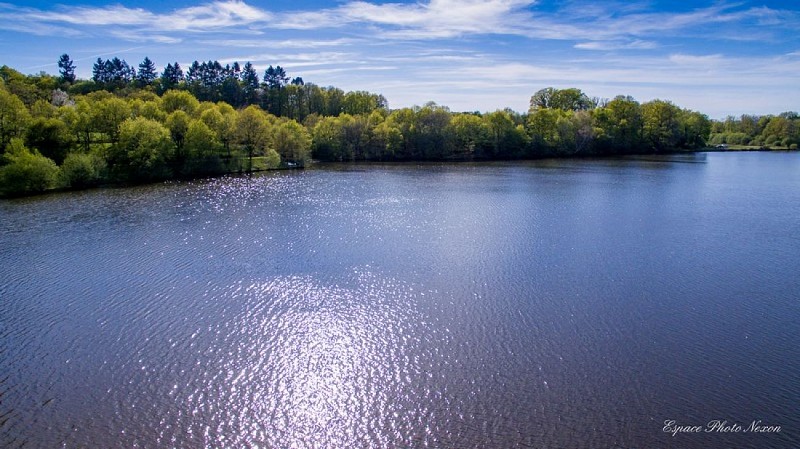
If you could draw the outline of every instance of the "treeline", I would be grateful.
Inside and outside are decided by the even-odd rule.
[[[161,95],[170,90],[187,90],[199,101],[224,102],[237,109],[251,105],[257,105],[271,114],[301,121],[311,114],[326,116],[342,113],[357,114],[368,113],[375,109],[388,107],[384,96],[361,91],[347,92],[334,87],[321,87],[311,83],[305,83],[301,77],[290,78],[281,66],[269,66],[261,77],[250,61],[241,66],[237,61],[223,66],[219,61],[193,62],[185,71],[178,62],[167,64],[159,75],[153,62],[147,56],[138,66],[138,70],[119,57],[94,62],[91,80],[77,81],[74,73],[75,65],[65,53],[59,61],[61,87],[72,95],[85,94],[100,90],[112,91],[121,96],[127,96],[133,91],[143,89]]]
[[[95,61],[92,80],[76,79],[75,66],[67,54],[58,61],[60,75],[24,75],[4,65],[0,69],[0,195],[22,195],[58,187],[79,188],[110,183],[135,183],[164,179],[302,165],[312,158],[330,161],[482,160],[662,152],[704,147],[712,130],[728,131],[728,123],[713,122],[704,115],[661,100],[642,103],[622,95],[610,101],[590,98],[578,89],[541,89],[531,97],[530,108],[524,115],[508,109],[487,113],[455,113],[432,102],[420,107],[390,110],[383,96],[366,92],[346,92],[333,87],[321,88],[298,77],[290,78],[280,66],[269,67],[260,78],[251,63],[223,65],[217,61],[193,62],[185,73],[178,63],[169,63],[159,75],[148,57],[135,68],[120,58]],[[797,114],[781,114],[788,124],[780,143],[797,144]],[[771,116],[757,135],[762,135],[773,121]]]
[[[0,70],[0,146],[3,150],[0,159],[0,196],[14,196],[40,192],[54,188],[82,188],[105,184],[131,184],[172,178],[267,169],[304,164],[310,158],[311,134],[295,120],[270,114],[256,105],[236,109],[224,102],[201,102],[187,90],[170,90],[160,96],[146,89],[126,89],[124,96],[104,90],[73,96],[57,87],[44,94],[62,81],[44,75],[26,76],[3,66]]]
[[[800,141],[800,115],[796,112],[785,112],[775,116],[771,115],[765,116],[743,115],[738,118],[730,116],[723,121],[715,121],[712,126],[709,144],[714,145],[720,145],[725,144],[764,147],[781,147],[787,149],[796,149]]]

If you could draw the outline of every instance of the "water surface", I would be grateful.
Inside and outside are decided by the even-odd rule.
[[[800,275],[800,159],[795,153],[712,154],[479,165],[327,165],[320,169],[52,195],[0,203],[0,447],[267,447],[271,448],[418,447],[468,448],[567,447],[787,448],[800,446]],[[717,432],[671,435],[663,431],[665,419],[681,425],[704,425],[715,418],[748,427],[754,420],[782,427],[780,433]]]

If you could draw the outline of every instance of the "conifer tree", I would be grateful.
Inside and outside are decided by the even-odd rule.
[[[68,83],[74,83],[76,79],[75,72],[76,67],[72,60],[70,59],[69,55],[65,53],[66,54],[62,54],[58,62],[59,72],[61,76],[61,81]]]

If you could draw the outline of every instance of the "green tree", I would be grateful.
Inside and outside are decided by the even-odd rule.
[[[396,159],[398,154],[403,150],[404,136],[399,129],[384,121],[373,128],[371,138],[370,147],[375,150],[370,154],[370,158],[376,160]]]
[[[218,152],[221,147],[221,145],[215,133],[202,120],[193,120],[189,125],[185,135],[184,146],[183,150],[186,155],[182,170],[182,174],[199,174],[218,173],[224,171]]]
[[[339,161],[344,160],[343,152],[342,131],[341,122],[335,117],[322,117],[314,126],[312,132],[313,154],[315,158],[326,161]]]
[[[62,108],[59,110],[60,116],[71,131],[75,137],[77,142],[82,146],[84,152],[89,153],[92,141],[92,137],[96,124],[94,120],[94,113],[92,103],[87,98],[79,98],[76,103],[74,108]]]
[[[233,137],[235,129],[235,110],[226,116],[221,113],[221,108],[216,105],[214,107],[203,111],[200,115],[200,119],[215,135],[215,139],[222,144],[223,148],[229,152],[230,148],[229,144]]]
[[[502,158],[517,158],[522,156],[527,145],[527,138],[524,127],[516,125],[514,118],[508,111],[503,110],[493,112],[484,116],[484,121],[489,131],[490,139],[490,145],[492,156]]]
[[[161,107],[168,115],[177,110],[181,110],[191,116],[199,106],[199,102],[190,92],[175,90],[169,90],[161,98]]]
[[[168,166],[174,155],[175,147],[168,129],[158,122],[141,117],[126,120],[120,125],[119,140],[112,148],[109,155],[109,164],[113,174],[123,180],[132,181],[147,181],[169,178],[172,173]]]
[[[642,142],[643,118],[640,104],[631,97],[627,96],[617,96],[602,108],[598,108],[594,112],[595,125],[599,129],[598,136],[598,144],[604,151],[616,153],[630,153],[640,149]]]
[[[386,108],[387,103],[385,98],[381,95],[374,94],[364,91],[354,91],[345,94],[342,101],[342,112],[352,115],[368,114],[375,110]]]
[[[176,61],[175,64],[167,64],[160,78],[158,89],[157,89],[160,94],[180,87],[184,81],[184,74],[179,64]]]
[[[367,121],[365,117],[361,116],[354,116],[343,113],[335,118],[339,126],[341,143],[341,152],[339,156],[340,160],[365,160],[369,139]]]
[[[140,116],[163,123],[167,118],[167,114],[161,106],[161,99],[157,96],[156,99],[144,101],[138,100],[138,102],[132,105],[133,113],[134,116]]]
[[[460,158],[484,157],[491,148],[492,140],[491,132],[489,126],[479,115],[471,114],[457,114],[452,119],[449,125],[451,129],[449,133],[452,137],[453,141],[453,155]]]
[[[258,104],[261,94],[260,81],[257,72],[252,63],[248,61],[244,66],[241,75],[242,86],[244,99],[244,103],[248,105]]]
[[[103,181],[106,168],[106,164],[103,159],[94,154],[74,153],[69,153],[60,168],[60,174],[61,184],[66,187],[77,188],[84,188],[96,186]]]
[[[413,136],[415,129],[416,114],[414,110],[410,108],[400,108],[402,109],[393,110],[389,115],[386,120],[387,125],[399,130],[403,137],[403,148],[395,153],[398,159],[408,159],[413,158],[416,151]]]
[[[139,65],[139,69],[136,75],[136,80],[140,87],[149,86],[153,84],[158,76],[155,65],[149,58],[150,57],[145,57],[143,61]]]
[[[183,147],[185,136],[188,130],[191,119],[187,113],[180,109],[178,109],[167,116],[166,125],[177,148],[180,149]]]
[[[700,148],[705,146],[709,137],[711,128],[710,119],[705,115],[694,111],[682,110],[679,119],[683,132],[680,145],[687,148]]]
[[[530,112],[540,109],[556,109],[576,111],[581,110],[589,110],[596,106],[594,102],[580,90],[575,88],[559,89],[548,87],[538,91],[531,97],[530,104]]]
[[[12,138],[6,148],[3,158],[4,165],[0,166],[0,196],[15,196],[42,192],[55,186],[59,171],[55,162],[41,155],[35,150],[28,150],[20,138]]]
[[[275,149],[283,161],[304,164],[310,159],[311,141],[311,136],[305,128],[294,120],[285,120],[275,126],[273,133],[273,140]]]
[[[796,143],[796,124],[792,121],[782,116],[774,116],[770,117],[761,134],[764,144],[768,146],[783,146],[788,148],[792,143]]]
[[[28,147],[35,148],[44,156],[49,158],[60,165],[75,142],[74,136],[70,131],[67,125],[59,118],[48,118],[40,117],[32,121],[27,132],[26,143]]]
[[[533,110],[528,116],[527,123],[527,132],[530,138],[534,153],[538,155],[544,155],[554,153],[561,146],[559,130],[557,124],[559,119],[566,115],[566,111],[555,109],[543,108]]]
[[[31,119],[29,111],[18,97],[10,93],[4,89],[0,87],[0,148],[4,148],[9,143],[12,138],[23,136]]]
[[[414,145],[416,153],[413,157],[428,159],[443,159],[447,154],[447,145],[450,140],[450,136],[447,133],[449,129],[449,124],[452,116],[448,108],[438,105],[433,102],[429,102],[424,106],[416,111],[414,125],[412,131],[408,137],[414,140]]]
[[[61,82],[69,84],[75,83],[76,79],[75,71],[76,67],[71,59],[68,54],[62,54],[58,62],[60,77]]]
[[[107,141],[111,143],[116,143],[119,137],[120,125],[127,119],[131,117],[132,110],[128,102],[120,98],[114,97],[109,97],[96,102],[91,107],[91,111],[93,123],[96,130],[102,133],[107,137]]]
[[[248,171],[252,171],[253,165],[252,159],[256,155],[263,155],[272,159],[277,153],[271,147],[271,125],[266,113],[257,106],[252,105],[239,112],[236,121],[236,141],[243,149],[248,157]]]
[[[215,133],[201,120],[193,120],[189,125],[187,130],[184,144],[188,153],[193,157],[198,158],[204,158],[216,154],[221,145]]]
[[[670,102],[661,100],[654,100],[642,105],[643,125],[643,136],[646,142],[652,150],[659,151],[670,150],[676,148],[680,141],[682,132],[679,120],[681,113],[680,109]]]

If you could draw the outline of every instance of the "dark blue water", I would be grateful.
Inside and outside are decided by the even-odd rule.
[[[0,203],[0,447],[394,448],[403,447],[482,448],[550,447],[555,448],[800,448],[800,156],[788,153],[711,154],[487,165],[333,165],[311,170],[53,195]],[[702,426],[699,432],[665,433],[665,420],[676,426]],[[712,420],[726,420],[730,432],[705,427]],[[753,433],[752,422],[781,428]]]

